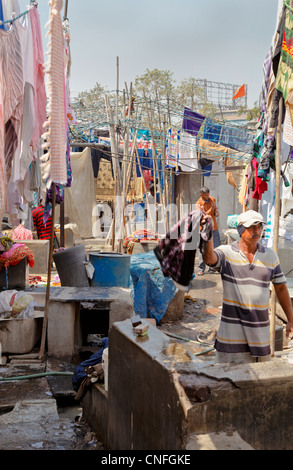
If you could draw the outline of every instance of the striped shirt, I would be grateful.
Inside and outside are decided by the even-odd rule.
[[[237,241],[229,245],[222,245],[214,250],[219,258],[215,266],[220,271],[223,285],[223,302],[221,319],[215,343],[216,351],[227,353],[241,353],[248,352],[254,357],[270,355],[270,324],[269,319],[270,281],[274,284],[281,284],[286,283],[286,278],[282,271],[277,254],[272,250],[259,244],[251,265],[247,258],[240,250]]]
[[[44,206],[42,206],[42,205],[37,207],[32,210],[33,220],[34,227],[36,227],[38,238],[39,239],[50,239],[51,231],[51,218],[50,216],[47,222],[45,227],[43,222],[44,212]]]

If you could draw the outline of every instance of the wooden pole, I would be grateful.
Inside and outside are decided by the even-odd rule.
[[[119,163],[119,154],[117,146],[117,140],[115,137],[115,131],[114,124],[113,115],[108,96],[105,96],[105,100],[107,113],[109,122],[110,123],[109,127],[109,131],[111,144],[111,149],[112,161],[114,176],[115,193],[114,198],[120,191],[121,175]],[[114,202],[114,207],[112,223],[112,248],[114,252],[115,246],[115,228],[116,224],[115,209],[115,199]]]
[[[48,267],[47,282],[45,302],[45,308],[42,329],[41,344],[40,346],[39,359],[42,360],[44,356],[45,351],[46,337],[47,331],[48,315],[48,311],[50,292],[51,273],[52,259],[53,252],[54,230],[55,211],[56,189],[56,184],[52,182],[52,209],[51,224],[50,245],[48,261]]]
[[[155,204],[155,208],[157,204],[156,200],[157,186],[156,182],[157,172],[156,155],[156,151],[154,141],[154,137],[153,126],[149,109],[147,102],[145,91],[144,92],[144,96],[146,109],[147,113],[148,125],[150,129],[151,135],[152,144],[153,162],[154,182],[154,190],[155,198],[154,200]],[[162,202],[162,195],[160,183],[159,184],[159,188],[160,202]],[[157,210],[156,212],[155,222],[155,226],[154,230],[157,231]]]
[[[64,19],[68,18],[67,17],[68,5],[68,0],[65,0],[64,15]]]
[[[275,220],[274,229],[273,248],[276,253],[278,253],[279,226],[280,208],[280,187],[281,165],[281,138],[282,116],[282,97],[279,102],[279,111],[277,131],[276,140],[276,146],[275,169],[275,185],[276,189],[275,194]],[[271,356],[274,356],[275,350],[275,324],[276,302],[276,294],[273,286],[271,294],[271,301],[270,324],[270,334]]]
[[[60,205],[60,247],[64,247],[65,249],[65,231],[64,227],[65,209],[65,187],[63,190],[63,201]]]
[[[167,233],[166,207],[167,206],[166,193],[166,180],[165,157],[165,125],[164,121],[162,124],[161,116],[160,103],[157,87],[156,89],[156,97],[158,108],[158,114],[160,134],[161,148],[161,153],[162,173],[163,187],[162,194],[162,198],[160,201],[161,206],[164,210],[161,210],[161,216],[163,213],[164,232]]]

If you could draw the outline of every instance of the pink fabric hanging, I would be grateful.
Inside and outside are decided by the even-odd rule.
[[[46,107],[47,101],[45,85],[44,58],[42,39],[40,20],[40,16],[35,5],[30,10],[30,14],[32,34],[34,66],[33,75],[34,73],[34,83],[35,93],[34,98],[35,120],[35,125],[31,143],[34,153],[36,152],[40,145],[40,138],[44,131],[43,124],[47,120]]]
[[[4,213],[5,199],[5,170],[4,149],[4,127],[3,104],[3,98],[2,81],[0,81],[0,218],[1,222]],[[0,55],[0,71],[2,68],[2,59]]]
[[[21,120],[23,109],[23,72],[21,50],[17,28],[13,23],[8,31],[0,30],[0,213],[1,221],[5,207],[5,188],[8,183],[6,179],[8,170],[10,170],[20,134],[21,128]]]
[[[57,183],[66,185],[67,179],[66,150],[67,142],[66,96],[65,89],[64,62],[64,39],[60,11],[62,7],[62,0],[50,0],[49,4],[50,8],[50,16],[48,24],[48,30],[50,39],[49,44],[49,59],[46,71],[48,75],[48,82],[47,86],[49,102],[49,118],[45,125],[48,127],[48,132],[43,135],[47,138],[47,143],[43,147],[48,149],[48,153],[42,157],[44,174],[48,179],[47,187],[50,186],[51,181]]]

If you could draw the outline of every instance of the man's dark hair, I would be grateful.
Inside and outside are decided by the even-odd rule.
[[[206,193],[210,193],[210,191],[208,187],[204,186],[200,189],[200,194]]]

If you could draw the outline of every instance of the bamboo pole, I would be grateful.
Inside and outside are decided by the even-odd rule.
[[[167,206],[166,177],[165,153],[165,122],[162,123],[161,118],[161,114],[159,97],[157,87],[156,90],[156,96],[158,107],[158,115],[159,123],[161,146],[161,155],[163,183],[162,200],[160,201],[163,205],[164,226],[164,230],[166,234],[167,232],[167,217],[166,210],[165,210]]]
[[[52,182],[52,207],[51,224],[50,245],[48,263],[47,285],[46,287],[45,308],[42,329],[41,344],[40,346],[39,359],[42,360],[44,356],[45,350],[46,338],[47,332],[48,314],[48,310],[50,293],[51,271],[52,261],[53,249],[54,231],[55,211],[56,189],[56,184]]]
[[[147,102],[145,91],[144,90],[145,108],[146,106],[147,115],[148,125],[150,129],[151,135],[152,144],[153,160],[154,181],[155,205],[156,206],[157,205],[156,198],[157,186],[156,182],[157,174],[156,153],[154,142],[153,122],[151,118],[149,108]],[[159,183],[159,187],[160,203],[162,200],[162,193],[160,184]],[[157,231],[157,216],[155,219],[155,231]],[[156,213],[157,215],[157,210]]]
[[[122,165],[122,211],[120,223],[120,232],[119,247],[119,251],[122,252],[122,242],[121,237],[124,238],[126,233],[125,212],[127,192],[127,178],[128,172],[131,168],[128,162],[129,154],[129,147],[130,123],[131,107],[132,87],[132,83],[130,83],[130,92],[128,96],[128,123],[126,127],[124,139],[124,149]],[[126,122],[126,116],[125,105],[124,107],[124,118]]]
[[[108,96],[105,96],[106,109],[110,125],[109,126],[109,130],[111,145],[112,164],[113,166],[114,175],[115,197],[121,193],[121,175],[119,163],[119,156],[117,144],[117,141],[115,137],[114,122],[113,115]],[[116,224],[115,207],[115,200],[114,203],[114,207],[112,223],[112,248],[114,252],[115,246],[115,228]]]
[[[141,165],[139,156],[136,148],[135,150],[137,158],[137,160],[140,171],[142,178],[144,189],[145,194],[147,194],[147,190],[146,183],[144,178],[143,171]],[[154,222],[151,214],[151,210],[149,210],[149,202],[148,198],[146,198],[147,208],[147,212],[149,219],[150,217],[151,225],[154,231]]]
[[[281,138],[282,116],[282,99],[280,99],[279,104],[279,111],[277,131],[276,140],[276,146],[275,169],[275,185],[276,189],[275,194],[275,221],[274,230],[273,247],[274,251],[278,254],[279,225],[280,207],[280,186],[281,164]],[[271,301],[270,324],[270,334],[271,356],[274,356],[275,350],[275,325],[276,303],[276,294],[273,286],[271,294]]]
[[[64,19],[68,18],[67,17],[68,5],[68,0],[65,0],[64,15]]]

